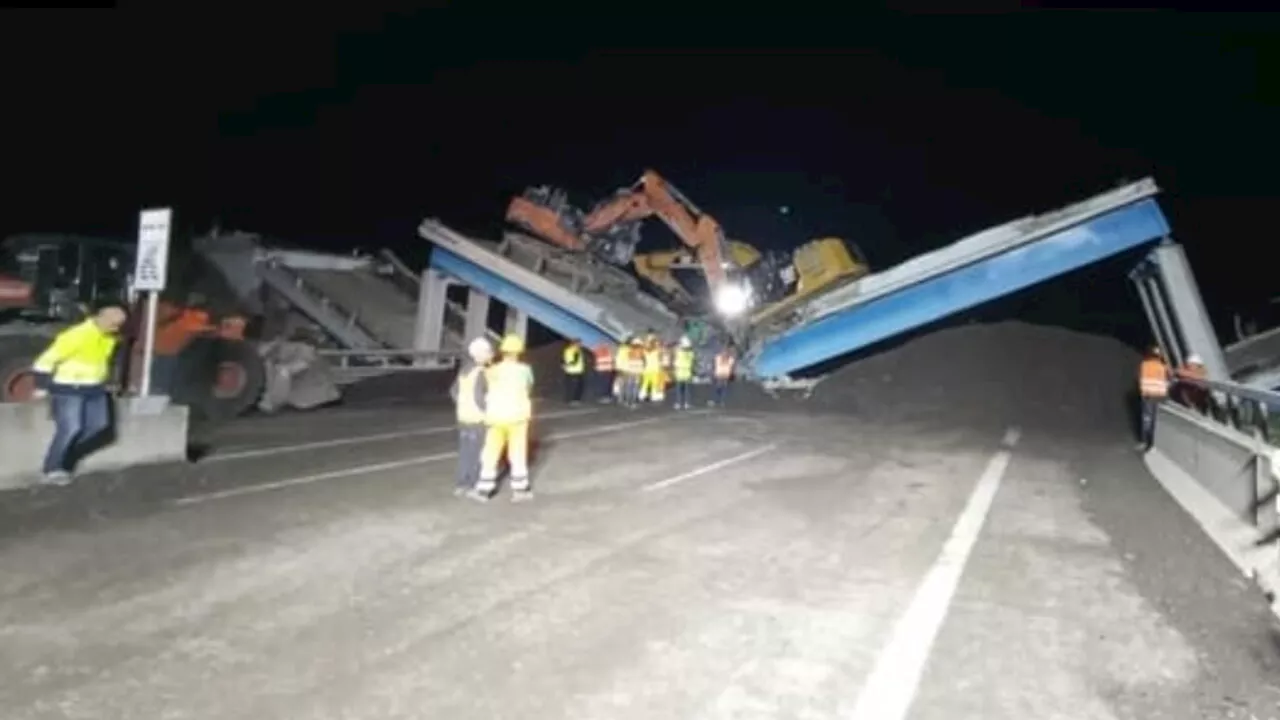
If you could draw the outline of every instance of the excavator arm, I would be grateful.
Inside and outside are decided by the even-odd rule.
[[[728,243],[720,226],[711,216],[703,212],[677,189],[652,170],[646,170],[636,185],[653,214],[660,218],[684,244],[693,249],[706,275],[709,286],[713,294],[717,293],[728,281],[727,269],[733,264],[728,254]]]
[[[608,243],[614,246],[601,254],[625,264],[631,260],[639,239],[638,225],[654,215],[664,222],[681,241],[695,252],[706,273],[713,291],[727,280],[726,268],[732,263],[722,228],[711,216],[703,212],[678,190],[654,171],[648,169],[632,187],[622,189],[584,214],[569,205],[565,192],[547,187],[532,188],[510,201],[506,215],[507,220],[561,247],[572,250],[606,250],[597,246]]]
[[[705,275],[709,289],[717,306],[731,314],[742,311],[748,305],[747,288],[730,281],[730,271],[746,267],[732,250],[719,223],[653,170],[646,170],[632,187],[621,189],[585,214],[570,205],[564,192],[547,187],[532,188],[510,202],[505,219],[556,245],[570,250],[590,252],[616,265],[633,264],[639,274],[678,298],[689,296],[669,274],[660,254],[639,257],[634,251],[640,240],[639,226],[648,218],[656,216],[692,251]],[[752,249],[748,256],[758,259],[760,254]]]

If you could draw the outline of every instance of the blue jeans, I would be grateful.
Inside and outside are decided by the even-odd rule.
[[[455,478],[455,489],[468,490],[473,488],[480,478],[481,464],[481,455],[485,441],[487,428],[482,424],[467,424],[459,426],[459,447],[457,471]]]
[[[1158,410],[1161,400],[1153,398],[1141,398],[1141,408],[1140,441],[1143,446],[1149,448],[1153,443],[1156,420]]]
[[[83,393],[50,393],[51,414],[56,426],[55,432],[46,454],[43,466],[44,473],[71,470],[72,452],[77,446],[94,439],[109,428],[110,420],[110,396],[104,391]]]
[[[723,405],[726,399],[730,381],[726,380],[717,379],[713,381],[713,403],[717,405]]]
[[[692,401],[691,382],[687,380],[679,380],[675,382],[674,391],[674,403],[676,407],[688,407]]]

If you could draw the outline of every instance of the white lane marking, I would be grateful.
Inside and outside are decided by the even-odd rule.
[[[220,453],[216,452],[200,460],[198,464],[204,464],[270,456],[281,454],[331,448],[363,443],[400,439],[411,437],[449,433],[455,431],[458,426],[451,425],[390,432],[286,445],[273,446]],[[598,412],[598,409],[578,409],[539,414],[538,419],[561,418]]]
[[[646,491],[656,491],[676,484],[752,458],[774,449],[777,444],[771,444],[738,455],[705,465],[685,473],[646,485],[642,489]]]
[[[183,506],[214,500],[264,492],[327,480],[344,478],[404,468],[457,457],[456,450],[412,457],[401,460],[364,465],[302,476],[261,484],[233,488],[211,493],[180,498],[169,501],[170,505]],[[563,440],[602,434],[671,419],[665,416],[600,426],[546,436],[548,440]]]
[[[972,550],[980,534],[1012,456],[1009,448],[996,452],[987,465],[940,554],[918,588],[908,608],[897,624],[888,644],[882,651],[862,690],[852,714],[853,720],[904,720],[914,700],[935,640],[940,630]],[[1011,449],[1021,435],[1017,428],[1010,428],[1002,444]]]

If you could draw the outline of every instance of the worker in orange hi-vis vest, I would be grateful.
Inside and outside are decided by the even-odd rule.
[[[614,378],[614,350],[608,343],[601,343],[593,348],[592,379],[593,391],[597,396],[597,401],[601,403],[609,403],[613,396]]]
[[[1152,347],[1141,362],[1139,372],[1139,393],[1141,401],[1141,436],[1138,445],[1139,450],[1144,452],[1150,448],[1153,441],[1157,411],[1159,406],[1168,396],[1171,373],[1158,347]]]
[[[714,357],[713,366],[713,392],[712,399],[708,402],[708,406],[724,406],[729,386],[733,378],[736,360],[731,347],[725,346],[720,349]]]

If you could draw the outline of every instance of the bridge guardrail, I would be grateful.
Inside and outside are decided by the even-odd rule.
[[[1174,402],[1202,416],[1250,436],[1259,438],[1276,448],[1280,446],[1280,393],[1234,383],[1198,379],[1178,374],[1171,395]]]
[[[1280,438],[1274,421],[1280,410],[1280,394],[1238,384],[1178,377],[1169,401],[1161,405],[1157,419],[1155,443],[1148,463],[1152,468],[1174,466],[1186,480],[1178,481],[1157,473],[1165,487],[1195,517],[1219,546],[1273,598],[1280,589],[1280,554],[1276,553],[1280,534]]]

